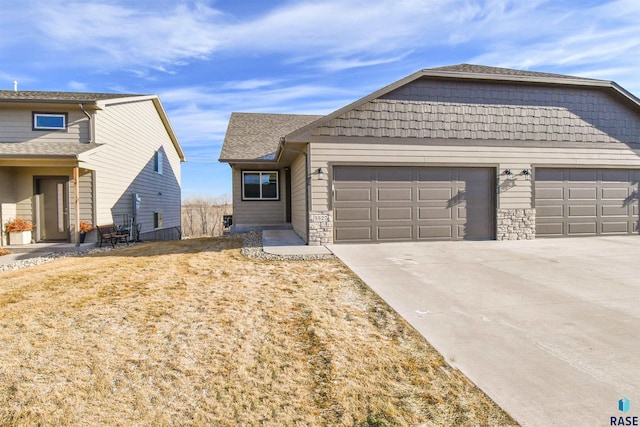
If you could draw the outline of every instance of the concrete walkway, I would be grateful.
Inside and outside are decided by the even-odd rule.
[[[330,255],[331,251],[324,246],[312,246],[306,245],[302,239],[292,230],[264,230],[262,233],[262,242],[264,252],[277,255]]]
[[[532,241],[403,243],[329,246],[334,253],[423,335],[451,365],[458,368],[523,426],[609,426],[611,417],[640,416],[640,244],[640,236],[616,236],[595,238],[541,239]],[[624,397],[631,401],[631,411],[624,413],[618,410],[618,401]]]

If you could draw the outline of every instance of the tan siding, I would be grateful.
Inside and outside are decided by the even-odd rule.
[[[163,228],[179,227],[181,223],[180,216],[181,195],[180,184],[180,160],[152,101],[141,101],[107,105],[104,110],[96,112],[96,134],[97,142],[104,145],[82,157],[88,168],[95,170],[95,182],[97,205],[95,215],[97,224],[111,223],[114,219],[114,215],[121,219],[121,214],[132,214],[132,193],[138,193],[141,198],[141,207],[137,218],[142,227],[141,231],[145,233],[153,230],[153,211],[161,211],[163,215]],[[157,150],[163,151],[163,174],[157,174],[154,169],[154,157]]]
[[[14,190],[14,181],[13,174],[15,173],[15,169],[12,168],[0,167],[0,202],[13,202],[15,197]]]
[[[306,156],[300,155],[292,162],[291,169],[292,184],[291,186],[292,192],[291,196],[292,202],[292,224],[294,231],[306,241],[307,241],[307,210],[306,187]]]
[[[233,207],[234,225],[242,226],[259,225],[271,225],[284,224],[286,214],[285,207],[286,193],[285,177],[283,172],[279,173],[279,182],[280,200],[276,201],[242,201],[242,170],[278,170],[260,165],[243,165],[241,169],[239,165],[234,165],[233,172]]]
[[[71,110],[67,108],[53,107],[50,106],[18,109],[14,106],[9,110],[0,107],[0,129],[2,129],[0,136],[0,143],[5,142],[20,142],[38,140],[44,143],[47,141],[54,141],[89,142],[89,122],[86,116],[77,108]],[[34,131],[32,128],[32,111],[40,112],[63,113],[68,113],[67,120],[67,131]]]
[[[350,164],[365,164],[387,165],[391,164],[481,166],[498,167],[499,181],[498,208],[519,208],[532,207],[531,181],[527,181],[521,173],[523,169],[531,169],[541,165],[552,165],[604,167],[623,167],[640,168],[640,152],[627,148],[621,144],[615,144],[616,149],[610,148],[588,149],[554,148],[494,147],[437,146],[370,144],[326,143],[311,143],[312,161],[311,170],[321,167],[327,168],[329,163]],[[312,180],[312,211],[331,210],[329,181]],[[514,179],[509,183],[503,173],[508,167],[514,174]]]

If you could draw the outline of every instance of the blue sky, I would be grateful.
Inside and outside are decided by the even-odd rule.
[[[232,111],[284,113],[326,114],[420,69],[462,63],[468,63],[549,72],[612,80],[640,96],[640,3],[636,0],[603,1],[533,0],[318,0],[312,1],[208,0],[0,0],[0,89],[12,89],[16,79],[21,90],[81,91],[159,94],[189,161],[183,165],[183,197],[202,195],[218,196],[231,193],[230,167],[217,162],[229,116]]]

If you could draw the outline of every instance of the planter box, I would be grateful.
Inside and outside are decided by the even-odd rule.
[[[12,245],[21,245],[30,244],[31,242],[31,235],[32,237],[31,231],[24,231],[22,232],[13,232],[9,233],[9,244]]]

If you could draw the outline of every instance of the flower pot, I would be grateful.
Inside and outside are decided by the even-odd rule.
[[[23,245],[31,243],[31,231],[24,231],[20,232],[10,232],[9,235],[9,244],[12,245]]]
[[[88,233],[81,231],[79,233],[79,243],[83,243],[85,242],[86,234]]]

